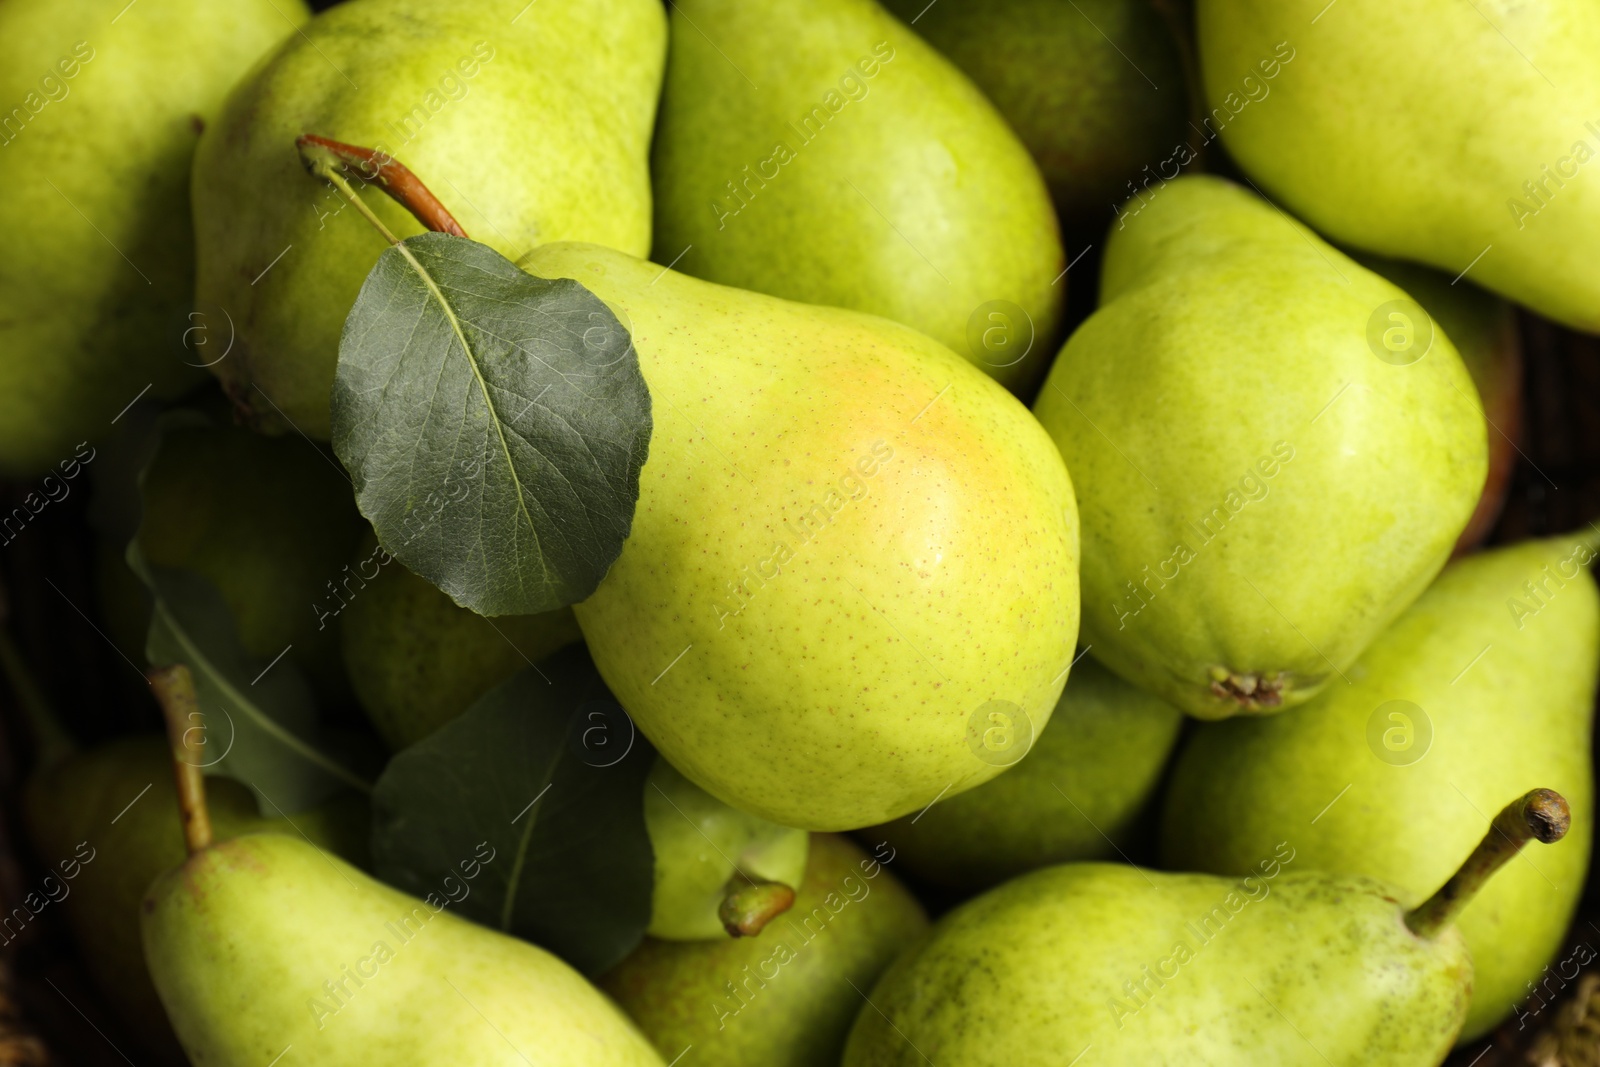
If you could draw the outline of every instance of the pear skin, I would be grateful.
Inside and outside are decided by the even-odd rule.
[[[944,0],[931,6],[924,0],[889,0],[885,5],[967,74],[1008,121],[1036,161],[1049,186],[1064,227],[1093,229],[1095,244],[1116,207],[1188,139],[1186,80],[1177,43],[1151,0],[1079,0],[1073,5],[1044,0]]]
[[[741,1067],[756,1063],[778,1067],[835,1067],[862,995],[899,951],[928,927],[921,907],[884,865],[841,836],[812,835],[809,864],[793,908],[754,938],[688,943],[648,939],[601,980],[601,985],[636,1021],[666,1059],[692,1045],[694,1062],[709,1067]]]
[[[916,328],[952,349],[1013,390],[1031,390],[1043,372],[1061,320],[1066,264],[1047,187],[1027,150],[980,91],[956,67],[872,0],[684,0],[672,6],[672,41],[653,156],[656,257],[695,277],[800,301],[872,312]]]
[[[521,670],[582,637],[569,609],[529,616],[487,618],[455,604],[448,595],[376,549],[375,539],[368,537],[351,568],[360,579],[338,621],[344,665],[355,695],[380,735],[396,751],[409,747],[461,715],[480,697]]]
[[[851,1033],[842,1067],[881,1067],[934,1061],[971,1067],[1057,1067],[1089,1051],[1086,1061],[1141,1067],[1171,1064],[1296,1067],[1412,1067],[1443,1062],[1461,1022],[1473,967],[1460,934],[1449,928],[1432,940],[1412,934],[1383,882],[1300,870],[1301,861],[1287,842],[1277,854],[1269,848],[1254,876],[1241,881],[1206,875],[1150,872],[1122,865],[1073,864],[1047,868],[1017,878],[949,913],[881,978]]]
[[[74,459],[79,443],[110,435],[114,421],[140,395],[171,399],[204,377],[203,364],[225,346],[228,329],[221,316],[191,316],[195,269],[189,202],[191,162],[202,130],[214,120],[238,74],[309,17],[303,0],[164,0],[130,9],[124,0],[56,0],[0,5],[0,178],[0,227],[7,235],[6,255],[0,258],[0,475],[32,476]]]
[[[292,1047],[296,1062],[315,1067],[377,1062],[402,1067],[444,1063],[489,1063],[537,1057],[541,1063],[574,1067],[661,1067],[662,1061],[618,1009],[575,971],[545,950],[450,914],[442,897],[432,904],[398,892],[300,839],[280,834],[252,834],[204,847],[152,885],[143,903],[142,933],[152,976],[176,1031],[192,1062],[231,1067],[265,1063]]]
[[[184,837],[173,814],[176,804],[169,749],[160,737],[131,737],[67,758],[34,776],[24,797],[26,821],[37,854],[52,865],[74,856],[82,843],[92,859],[82,864],[59,903],[84,962],[102,993],[147,1050],[166,1064],[184,1062],[145,963],[139,925],[139,904],[152,880],[184,860]],[[365,802],[350,796],[295,815],[292,822],[261,817],[250,789],[229,779],[212,777],[207,784],[213,830],[220,839],[261,831],[303,832],[312,842],[358,862],[365,862],[368,819]]]
[[[1584,0],[1466,10],[1450,0],[1354,0],[1324,12],[1326,0],[1199,0],[1195,21],[1209,111],[1202,124],[1274,201],[1334,240],[1384,256],[1421,262],[1481,285],[1574,329],[1600,332],[1600,272],[1592,251],[1600,242],[1600,71],[1592,59],[1600,50],[1600,8]],[[1268,84],[1257,71],[1279,71]]]
[[[305,174],[295,140],[308,133],[377,149],[399,160],[427,184],[468,232],[510,258],[541,242],[582,238],[644,255],[650,248],[650,195],[647,154],[664,60],[667,21],[658,0],[597,0],[585,3],[546,3],[507,13],[490,0],[352,0],[322,13],[233,90],[219,120],[202,140],[195,161],[194,208],[201,305],[224,310],[239,330],[232,353],[212,366],[244,418],[258,429],[329,438],[329,400],[344,319],[385,244],[331,187]],[[373,189],[362,198],[392,232],[402,237],[421,232],[416,219]]]
[[[595,245],[563,244],[538,248],[520,264],[535,276],[575,279],[607,302],[629,328],[652,399],[654,426],[630,537],[596,592],[574,609],[600,674],[652,743],[689,780],[734,807],[786,826],[839,831],[883,822],[985,781],[1005,769],[982,739],[995,716],[1013,723],[1022,746],[1048,721],[1072,660],[1076,635],[1076,513],[1070,480],[1046,434],[1015,399],[957,355],[908,327],[841,309],[808,306],[703,282]]]
[[[1392,319],[1410,298],[1248,191],[1219,178],[1191,175],[1166,183],[1146,204],[1128,208],[1106,247],[1100,309],[1079,328],[1057,358],[1034,409],[1071,469],[1083,523],[1083,639],[1102,663],[1200,719],[1271,713],[1302,703],[1327,685],[1424,589],[1445,562],[1481,495],[1486,473],[1487,431],[1472,380],[1443,331]]]
[[[1486,550],[1451,564],[1432,587],[1347,671],[1348,679],[1288,716],[1206,725],[1196,732],[1176,764],[1163,823],[1163,860],[1168,865],[1232,874],[1248,870],[1260,851],[1289,836],[1305,866],[1379,878],[1403,889],[1402,902],[1412,904],[1434,889],[1484,827],[1486,816],[1504,796],[1539,784],[1558,789],[1570,803],[1573,829],[1561,842],[1518,861],[1494,877],[1458,920],[1477,968],[1464,1038],[1485,1034],[1529,994],[1528,984],[1560,949],[1586,877],[1593,832],[1592,709],[1600,657],[1600,594],[1583,566],[1595,556],[1587,534]]]
[[[1117,858],[1145,826],[1150,801],[1178,739],[1183,714],[1159,698],[1122,680],[1087,656],[1075,666],[1049,723],[1023,761],[996,779],[868,832],[874,838],[887,838],[905,869],[930,882],[968,889],[984,889],[1028,870],[1056,863]]]

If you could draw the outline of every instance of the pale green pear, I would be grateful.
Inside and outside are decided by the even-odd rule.
[[[481,1064],[531,1062],[569,1067],[660,1067],[663,1062],[615,1005],[557,957],[527,942],[483,927],[377,882],[343,861],[296,837],[273,833],[249,835],[205,846],[151,886],[143,904],[143,938],[151,974],[182,1045],[193,1062],[221,1067],[259,1066],[286,1054],[307,1067],[378,1063],[401,1067],[457,1063]]]
[[[1169,181],[1142,206],[1129,205],[1106,247],[1100,309],[1077,330],[1059,356],[1034,408],[1072,470],[1083,520],[1083,637],[1092,654],[1118,673],[1201,718],[1268,713],[1304,702],[1332,680],[1423,590],[1445,561],[1481,495],[1486,473],[1486,428],[1474,386],[1453,346],[1400,289],[1352,261],[1245,189],[1203,175]]]
[[[654,855],[654,886],[648,935],[671,940],[726,939],[728,922],[744,914],[725,914],[724,906],[754,908],[741,932],[754,933],[794,901],[794,892],[806,874],[809,835],[805,831],[784,827],[725,805],[686,779],[665,760],[659,758],[646,779],[644,794],[645,821]]]
[[[965,75],[873,0],[685,0],[672,6],[672,41],[653,156],[656,258],[696,277],[801,301],[868,311],[914,327],[963,355],[1009,388],[1031,388],[1046,366],[1061,318],[1065,262],[1047,187],[1023,144]]]
[[[232,352],[213,366],[245,420],[270,432],[297,430],[325,440],[330,432],[329,401],[343,321],[385,244],[336,191],[305,173],[295,140],[306,133],[377,150],[411,169],[473,237],[514,258],[542,241],[592,240],[643,256],[650,249],[650,195],[647,154],[664,60],[667,21],[658,0],[549,0],[514,7],[491,0],[350,0],[321,14],[234,90],[218,123],[203,137],[195,163],[195,217],[202,305],[225,313],[238,329]],[[391,231],[403,237],[420,231],[418,222],[373,187],[362,198]]]
[[[1522,437],[1523,357],[1515,307],[1465,280],[1455,279],[1415,264],[1360,255],[1360,262],[1401,287],[1427,311],[1456,347],[1477,388],[1489,428],[1488,475],[1476,509],[1456,544],[1457,555],[1476,546],[1489,535],[1503,508],[1519,456],[1519,445]]]
[[[1271,845],[1242,879],[1156,872],[1120,865],[1071,863],[1026,874],[948,913],[881,978],[859,1013],[842,1061],[843,1067],[904,1067],[932,1062],[970,1067],[1055,1067],[1075,1061],[1133,1067],[1418,1067],[1442,1063],[1462,1023],[1474,972],[1465,941],[1451,923],[1466,900],[1529,840],[1559,841],[1570,820],[1559,793],[1540,789],[1507,806],[1466,862],[1426,903],[1407,912],[1395,887],[1374,879],[1316,871],[1288,840]]]
[[[200,132],[215,116],[239,73],[308,17],[303,0],[145,0],[133,8],[124,0],[55,0],[0,4],[0,229],[8,235],[0,260],[0,472],[9,477],[36,475],[74,458],[79,443],[108,436],[124,409],[143,393],[168,399],[203,378],[202,333],[225,334],[225,324],[189,319],[195,273],[189,201],[191,161]]]
[[[184,838],[177,819],[170,750],[162,738],[141,736],[122,739],[90,752],[73,755],[37,774],[27,785],[25,815],[36,853],[52,870],[53,883],[44,883],[46,896],[59,895],[59,906],[85,964],[103,995],[150,1054],[165,1063],[185,1063],[146,967],[139,923],[139,905],[151,881],[184,860]],[[250,789],[228,778],[211,778],[207,784],[212,829],[219,839],[266,831],[305,835],[314,843],[357,863],[365,862],[369,818],[365,802],[351,795],[294,815],[292,820],[262,817]]]
[[[597,591],[574,609],[596,664],[615,697],[672,765],[714,797],[781,825],[810,829],[850,829],[886,821],[994,777],[1045,727],[1072,662],[1077,625],[1077,515],[1069,477],[1047,435],[1012,396],[954,353],[908,327],[846,310],[808,306],[703,282],[598,246],[565,244],[537,248],[520,265],[541,278],[574,278],[614,308],[629,328],[652,402],[653,429],[630,535]],[[995,717],[1014,722],[1017,749],[993,753],[983,738]]]
[[[1589,0],[1547,0],[1538,4],[1461,5],[1450,0],[1263,0],[1199,0],[1197,31],[1209,112],[1201,122],[1275,201],[1335,240],[1386,256],[1422,262],[1470,279],[1577,330],[1600,331],[1600,271],[1592,252],[1600,242],[1600,73],[1600,10]],[[1281,71],[1264,92],[1257,65],[1281,60]]]
[[[379,734],[397,751],[420,741],[466,711],[477,699],[513,675],[581,637],[569,608],[532,616],[485,617],[455,604],[450,597],[381,550],[369,535],[346,574],[353,576],[338,601],[326,600],[328,608],[337,608],[344,664],[355,694]]]
[[[1049,723],[1020,764],[992,781],[868,832],[874,838],[887,838],[905,869],[928,881],[963,888],[986,888],[1036,867],[1065,862],[1117,858],[1144,827],[1147,808],[1178,738],[1183,715],[1165,701],[1120,679],[1089,657],[1075,666]]]
[[[812,836],[809,861],[792,910],[755,938],[686,943],[647,939],[599,982],[631,1016],[667,1060],[694,1048],[682,1062],[708,1067],[835,1067],[864,992],[901,950],[928,927],[920,904],[890,873],[891,852],[882,863],[843,837],[819,834]]]
[[[363,526],[348,479],[334,457],[302,438],[268,439],[233,426],[197,424],[169,427],[142,480],[143,519],[136,539],[146,561],[153,566],[194,571],[215,586],[228,606],[246,652],[264,662],[284,655],[306,672],[319,695],[336,700],[347,695],[336,624],[337,593],[348,584],[348,563]]]
[[[1429,590],[1346,671],[1350,684],[1340,683],[1292,714],[1261,721],[1210,724],[1198,731],[1178,762],[1163,823],[1164,859],[1169,865],[1234,874],[1244,872],[1279,839],[1290,838],[1306,866],[1376,877],[1400,887],[1402,902],[1414,903],[1434,888],[1478,835],[1500,798],[1541,783],[1557,788],[1570,802],[1574,826],[1566,840],[1503,871],[1463,913],[1458,924],[1472,952],[1476,973],[1465,1037],[1486,1033],[1520,1001],[1562,945],[1586,876],[1593,831],[1592,708],[1600,656],[1600,595],[1584,567],[1595,555],[1587,535],[1488,550],[1452,564]]]
[[[888,0],[885,5],[965,72],[1012,126],[1041,169],[1064,224],[1102,231],[1117,206],[1148,178],[1159,180],[1162,163],[1173,166],[1191,132],[1186,124],[1188,97],[1178,43],[1152,0],[938,0]]]

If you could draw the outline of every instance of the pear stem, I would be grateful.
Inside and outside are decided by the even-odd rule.
[[[1570,827],[1571,817],[1568,803],[1560,794],[1548,789],[1535,789],[1510,804],[1496,816],[1489,831],[1456,873],[1429,899],[1405,915],[1405,923],[1418,937],[1433,938],[1454,921],[1485,883],[1532,839],[1547,844],[1559,841]]]
[[[196,724],[202,720],[193,679],[187,665],[175,664],[147,671],[147,678],[163,710],[171,750],[180,813],[188,852],[192,855],[210,846],[213,837],[205,796],[204,776],[201,764],[203,736],[197,744],[191,736],[202,732]]]
[[[796,894],[793,888],[781,882],[744,879],[742,875],[736,875],[729,883],[726,896],[719,907],[718,916],[730,937],[757,936],[772,919],[786,911],[793,905]]]
[[[468,235],[445,207],[420,179],[400,162],[387,154],[373,149],[349,145],[313,134],[305,134],[297,139],[296,144],[303,161],[310,171],[328,181],[394,246],[401,242],[364,203],[344,175],[354,172],[365,182],[374,182],[388,195],[408,211],[427,229],[464,238]]]

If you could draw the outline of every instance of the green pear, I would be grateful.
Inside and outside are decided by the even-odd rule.
[[[1385,256],[1419,261],[1471,279],[1572,328],[1600,332],[1600,278],[1592,254],[1600,239],[1600,183],[1592,173],[1600,148],[1600,9],[1587,0],[1552,0],[1536,5],[1498,4],[1483,10],[1445,0],[1347,0],[1332,8],[1323,0],[1200,0],[1197,9],[1198,41],[1210,111],[1202,123],[1274,200],[1335,240]],[[1284,60],[1268,94],[1253,67]]]
[[[702,940],[754,935],[777,914],[789,908],[806,873],[809,835],[805,831],[784,827],[725,805],[686,779],[664,759],[658,758],[646,779],[644,794],[645,821],[655,858],[652,912],[647,933],[653,937],[674,940]]]
[[[894,846],[905,868],[926,881],[968,889],[987,888],[1020,873],[1053,863],[1115,858],[1144,825],[1144,816],[1178,737],[1183,715],[1165,701],[1120,679],[1089,658],[1074,668],[1048,726],[1016,768],[987,783],[871,831]]]
[[[197,572],[218,589],[231,612],[247,653],[271,661],[292,647],[289,657],[306,672],[318,693],[335,699],[347,693],[334,620],[338,589],[349,589],[348,563],[363,526],[349,481],[335,459],[302,438],[271,440],[234,427],[185,424],[169,428],[141,483],[144,515],[137,542],[149,564]]]
[[[1132,192],[1134,181],[1154,175],[1188,137],[1185,76],[1178,45],[1152,0],[1079,0],[1075,5],[1046,0],[944,0],[930,5],[924,0],[887,0],[886,6],[957,65],[995,105],[1031,153],[1046,180],[1064,226],[1103,229],[1114,208]]]
[[[1426,903],[1408,912],[1396,901],[1397,889],[1374,879],[1314,871],[1288,840],[1269,847],[1245,878],[1163,873],[1110,864],[1061,865],[1026,874],[948,913],[880,979],[851,1032],[842,1067],[937,1063],[977,1067],[1053,1067],[1075,1061],[1136,1067],[1172,1064],[1295,1067],[1417,1067],[1442,1063],[1462,1023],[1474,968],[1464,940],[1451,922],[1465,901],[1530,839],[1558,841],[1569,819],[1560,794],[1538,789],[1505,808],[1460,870]]]
[[[672,41],[653,156],[656,257],[700,278],[796,300],[870,312],[912,326],[960,353],[1007,386],[1021,390],[1038,382],[1062,317],[1064,257],[1047,188],[1023,144],[966,76],[872,0],[683,0],[672,5]]]
[[[1163,823],[1163,858],[1169,865],[1232,874],[1245,871],[1275,841],[1289,837],[1306,866],[1379,878],[1402,889],[1401,902],[1414,903],[1440,882],[1501,797],[1542,781],[1558,789],[1570,802],[1575,827],[1566,841],[1503,872],[1463,913],[1459,925],[1472,952],[1477,974],[1464,1036],[1484,1034],[1526,996],[1528,984],[1560,948],[1584,884],[1592,838],[1593,787],[1590,745],[1593,700],[1600,661],[1600,594],[1582,566],[1594,557],[1593,543],[1571,537],[1487,551],[1459,560],[1369,648],[1341,684],[1292,714],[1261,721],[1209,724],[1197,732],[1178,761]]]
[[[880,863],[843,837],[813,835],[809,863],[793,909],[756,938],[690,943],[648,939],[599,982],[635,1020],[667,1060],[692,1046],[694,1051],[684,1062],[710,1067],[834,1067],[866,990],[903,947],[926,929],[927,921],[919,904]]]
[[[397,751],[418,742],[466,711],[477,699],[514,674],[581,637],[569,608],[532,616],[487,618],[455,604],[446,594],[384,553],[369,535],[348,571],[358,580],[344,591],[348,598],[338,615],[344,665],[356,696],[380,735]]]
[[[300,431],[323,440],[330,434],[329,402],[342,324],[383,244],[335,191],[305,174],[295,141],[306,133],[373,148],[410,168],[477,239],[514,258],[541,241],[593,240],[643,256],[650,248],[650,194],[647,156],[664,59],[667,20],[658,0],[563,0],[513,7],[490,0],[350,0],[323,13],[240,84],[201,143],[196,157],[194,207],[202,306],[224,310],[239,330],[233,353],[212,367],[249,423],[270,432]],[[421,229],[406,211],[370,189],[363,199],[391,231],[403,237]]]
[[[176,799],[169,748],[161,738],[140,736],[121,739],[96,750],[72,755],[36,775],[27,785],[25,819],[38,856],[53,865],[75,859],[83,862],[61,867],[65,894],[58,903],[84,963],[104,996],[147,1050],[167,1063],[185,1063],[149,975],[140,938],[139,907],[149,883],[184,859],[184,838],[174,814]],[[359,863],[365,861],[368,818],[364,801],[349,796],[287,818],[262,818],[250,789],[230,779],[215,778],[208,782],[212,828],[219,839],[272,830],[305,836],[313,843]]]
[[[172,1024],[192,1062],[230,1067],[267,1063],[291,1049],[294,1063],[323,1067],[374,1062],[403,1067],[439,1064],[533,1062],[574,1067],[660,1067],[663,1061],[618,1009],[575,971],[545,950],[450,914],[443,907],[400,893],[297,837],[264,832],[206,845],[152,885],[143,904],[143,939],[151,973]]]
[[[1118,673],[1201,718],[1270,713],[1303,702],[1340,674],[1442,567],[1481,494],[1486,470],[1486,428],[1474,387],[1454,348],[1398,288],[1355,263],[1262,200],[1222,179],[1197,175],[1169,182],[1138,208],[1130,205],[1106,246],[1100,308],[1063,347],[1034,408],[1072,470],[1083,519],[1083,637],[1095,656]]]
[[[202,378],[201,334],[221,344],[225,325],[189,317],[195,274],[189,202],[191,161],[201,130],[213,120],[238,73],[308,17],[303,0],[148,0],[131,9],[125,0],[54,0],[0,5],[0,217],[8,243],[0,264],[0,475],[31,476],[74,458],[78,442],[103,438],[138,395],[170,398]]]
[[[1399,286],[1415,299],[1453,342],[1477,388],[1489,428],[1488,476],[1477,506],[1455,547],[1458,555],[1484,542],[1503,510],[1517,463],[1522,432],[1522,350],[1515,309],[1511,304],[1469,283],[1411,263],[1360,255],[1360,262]]]
[[[1077,626],[1077,515],[1069,477],[1048,437],[1017,400],[948,349],[900,324],[840,309],[808,306],[703,282],[595,245],[566,244],[537,248],[521,265],[538,277],[575,279],[609,304],[629,327],[652,401],[653,431],[630,536],[596,592],[574,609],[601,676],[650,741],[684,775],[721,801],[784,826],[837,831],[884,822],[995,777],[1048,721],[1072,660]],[[1007,720],[1019,750],[993,752],[985,739],[995,719]]]

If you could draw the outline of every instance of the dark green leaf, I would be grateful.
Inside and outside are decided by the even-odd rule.
[[[600,974],[637,945],[650,919],[654,859],[644,823],[642,790],[655,753],[609,694],[581,644],[553,656],[489,692],[461,717],[393,758],[374,790],[373,859],[378,876],[409,893],[446,904],[462,915],[546,947],[588,975]]]
[[[629,533],[651,429],[650,399],[628,334],[604,303],[575,281],[534,278],[486,246],[448,235],[428,232],[382,253],[345,323],[332,401],[333,446],[357,485],[357,501],[389,553],[449,594],[458,603],[486,615],[539,613],[577,602],[593,592]]]

